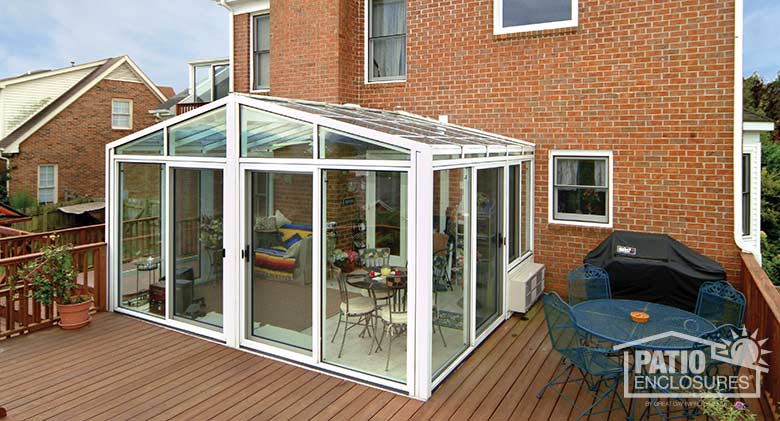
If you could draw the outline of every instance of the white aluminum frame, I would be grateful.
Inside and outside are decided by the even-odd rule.
[[[223,214],[225,219],[239,222],[224,225],[223,304],[223,328],[221,332],[173,319],[172,311],[174,288],[166,284],[166,317],[162,318],[119,306],[117,275],[119,269],[119,230],[108,230],[109,305],[111,310],[219,341],[229,346],[267,355],[395,391],[422,400],[429,398],[432,390],[508,317],[507,296],[508,248],[504,245],[502,255],[502,295],[496,319],[477,337],[475,320],[469,320],[468,347],[432,380],[432,370],[432,236],[433,192],[433,170],[467,168],[470,172],[470,272],[466,294],[470,307],[470,319],[475,318],[476,240],[476,191],[478,170],[489,168],[503,168],[502,235],[508,235],[508,166],[530,161],[533,169],[533,151],[523,156],[500,153],[509,149],[479,147],[473,148],[495,153],[481,158],[466,158],[462,150],[458,159],[433,161],[435,145],[430,145],[285,106],[281,103],[262,100],[233,93],[227,97],[127,136],[106,146],[108,227],[118,227],[118,165],[124,162],[164,164],[166,184],[162,211],[165,218],[163,253],[167,259],[166,278],[171,284],[174,277],[173,241],[172,168],[218,169],[223,171]],[[405,384],[342,367],[323,361],[322,344],[323,327],[322,310],[322,239],[322,171],[330,169],[373,171],[402,171],[407,173],[407,250],[410,294],[408,298],[409,324],[407,328],[407,380]],[[313,250],[312,308],[314,325],[312,329],[312,351],[309,355],[248,338],[247,277],[245,262],[239,254],[246,242],[247,224],[247,175],[250,171],[311,174],[313,186],[312,220]],[[310,123],[314,135],[311,158],[285,159],[240,157],[240,131],[238,110],[241,105]],[[168,156],[168,127],[223,106],[226,107],[226,158]],[[317,135],[320,126],[409,150],[410,160],[404,161],[318,159],[319,139]],[[163,130],[163,155],[115,155],[115,148],[159,130]]]

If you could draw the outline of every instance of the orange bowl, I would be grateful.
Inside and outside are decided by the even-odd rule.
[[[640,323],[644,323],[648,322],[650,317],[647,313],[639,311],[635,311],[630,313],[631,318],[633,322]]]

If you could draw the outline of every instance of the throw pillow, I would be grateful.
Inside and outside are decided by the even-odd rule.
[[[284,247],[288,249],[289,249],[294,245],[300,241],[302,239],[300,235],[296,234],[295,234],[289,238],[285,241],[283,241]]]
[[[274,215],[276,219],[277,227],[280,227],[287,224],[291,224],[293,222],[290,220],[277,209],[275,212],[275,215]]]
[[[287,250],[284,255],[285,258],[297,258],[299,253],[300,248],[302,243],[303,242],[299,241],[291,245]]]
[[[255,223],[254,230],[258,232],[276,232],[278,229],[277,221],[275,216],[271,216],[269,217],[255,217]]]

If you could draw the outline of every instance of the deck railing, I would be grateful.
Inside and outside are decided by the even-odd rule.
[[[53,231],[37,233],[30,233],[22,235],[0,238],[0,258],[4,259],[36,252],[43,246],[50,244],[52,241],[51,235],[56,235],[56,241],[60,244],[81,245],[99,243],[104,242],[104,224],[98,224],[89,226],[71,228]]]
[[[763,348],[771,350],[771,354],[763,355],[762,358],[769,363],[769,372],[762,376],[761,391],[766,405],[764,412],[771,411],[777,420],[778,413],[777,406],[780,402],[780,384],[777,380],[780,375],[780,294],[777,290],[752,254],[742,253],[741,288],[746,297],[745,326],[751,333],[757,329],[759,340],[769,338]]]
[[[181,114],[195,109],[204,105],[208,104],[208,102],[195,102],[191,103],[180,103],[176,104],[176,115],[180,115]]]
[[[0,259],[0,339],[33,331],[53,325],[59,319],[55,305],[46,306],[36,301],[32,296],[32,288],[31,281],[27,279],[19,279],[14,282],[10,282],[15,276],[21,267],[40,257],[42,253],[34,253],[8,258]],[[76,282],[77,288],[76,294],[93,296],[93,311],[105,311],[107,307],[106,298],[107,279],[106,268],[106,242],[95,243],[76,246],[72,248],[71,253],[74,269],[77,274]]]

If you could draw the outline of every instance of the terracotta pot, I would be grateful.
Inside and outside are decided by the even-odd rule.
[[[63,329],[77,329],[87,325],[92,321],[89,312],[91,306],[92,300],[88,300],[78,304],[70,304],[68,305],[58,304],[57,309],[60,316],[59,326]]]

